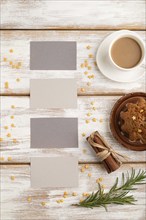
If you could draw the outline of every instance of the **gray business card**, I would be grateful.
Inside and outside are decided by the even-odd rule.
[[[30,43],[30,70],[76,70],[76,46],[76,42],[72,41],[33,41],[31,42]]]
[[[76,118],[31,118],[31,148],[77,148],[78,146],[78,119]]]
[[[74,78],[70,79],[31,79],[30,82],[30,107],[33,108],[77,108],[77,84],[76,79],[72,79]]]
[[[78,185],[78,161],[76,157],[67,156],[65,157],[53,157],[49,158],[45,157],[35,157],[31,158],[31,187],[77,187]]]

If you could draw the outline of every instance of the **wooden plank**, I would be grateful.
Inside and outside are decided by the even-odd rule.
[[[94,220],[98,219],[103,220],[107,219],[110,220],[119,220],[119,215],[121,220],[141,220],[145,219],[145,204],[146,200],[145,193],[145,185],[139,185],[137,190],[131,192],[137,200],[135,205],[108,205],[108,212],[105,211],[104,208],[97,208],[91,209],[75,207],[70,205],[76,203],[82,198],[82,192],[90,192],[98,190],[96,179],[103,176],[103,183],[106,187],[105,191],[110,188],[114,183],[116,177],[121,177],[121,173],[129,171],[130,172],[132,167],[138,171],[138,169],[145,169],[145,164],[132,164],[128,165],[123,165],[118,171],[108,175],[101,165],[90,165],[89,169],[82,173],[79,171],[79,187],[77,188],[55,189],[36,189],[30,188],[30,168],[28,165],[22,166],[11,165],[7,166],[1,166],[1,216],[3,220],[13,219],[26,220],[40,219],[55,220],[61,219],[66,220],[70,219],[75,220],[79,220],[83,219],[88,220]],[[65,198],[63,203],[59,204],[55,201],[63,198],[63,192],[66,191],[70,194]],[[79,194],[73,197],[71,192],[76,192]],[[47,204],[45,206],[41,206],[41,202],[45,202]],[[32,201],[30,203],[26,200],[31,197]],[[89,171],[93,175],[89,178],[88,176]],[[11,175],[16,179],[11,180]],[[79,164],[79,169],[80,171],[81,166]]]
[[[145,79],[144,77],[137,81],[132,83],[118,83],[105,78],[94,64],[96,52],[98,47],[101,42],[108,34],[113,33],[110,31],[2,31],[1,34],[2,65],[1,74],[1,93],[10,95],[15,94],[29,94],[29,83],[31,78],[68,78],[72,77],[77,78],[78,88],[78,95],[105,94],[121,94],[129,92],[140,91],[145,91]],[[29,71],[29,57],[30,49],[29,47],[30,41],[37,41],[42,41],[58,41],[56,40],[65,41],[77,41],[77,71]],[[86,68],[81,68],[81,64],[87,59],[92,69],[90,71]],[[145,40],[145,32],[141,31],[136,32]],[[22,62],[22,66],[18,67],[17,62]],[[93,58],[88,58],[89,54],[93,54]],[[93,74],[95,79],[87,77]],[[144,64],[140,71],[145,71]],[[9,89],[5,84],[7,81],[9,84]],[[89,50],[86,48],[88,45],[92,48]],[[3,61],[4,58],[8,58],[6,62]],[[8,52],[12,48],[13,53]],[[87,71],[89,73],[86,75],[83,73]],[[9,62],[13,62],[13,65],[10,65]],[[17,79],[20,80],[20,82],[17,82]],[[82,93],[82,88],[84,89]]]
[[[89,146],[86,140],[86,136],[97,130],[101,133],[115,150],[125,155],[129,156],[129,161],[134,162],[145,161],[145,156],[144,152],[137,152],[128,150],[120,145],[112,136],[109,127],[109,118],[111,109],[113,105],[119,97],[106,96],[93,97],[78,97],[78,109],[73,110],[71,109],[44,109],[40,110],[38,109],[34,110],[29,108],[29,97],[1,97],[2,111],[2,115],[1,124],[2,126],[1,133],[3,140],[1,143],[1,156],[5,158],[3,162],[30,162],[30,156],[44,156],[71,155],[75,155],[79,157],[79,162],[98,162],[94,152]],[[79,149],[30,149],[30,117],[79,117]],[[97,121],[95,123],[91,120],[96,117]],[[87,113],[93,113],[89,118],[87,115]],[[7,133],[11,133],[11,137],[7,137]],[[12,123],[16,127],[10,127]],[[87,124],[86,119],[91,121]],[[5,129],[5,125],[9,127],[8,129]],[[85,132],[85,137],[81,136]],[[8,161],[8,157],[13,158]],[[97,108],[94,112],[93,107]],[[91,102],[94,102],[94,105],[91,105]],[[14,119],[11,119],[11,116],[14,116]]]
[[[29,1],[17,0],[1,0],[1,28],[6,29],[119,29],[123,28],[132,29],[145,29],[145,0],[123,0],[85,1],[59,1],[33,0]]]

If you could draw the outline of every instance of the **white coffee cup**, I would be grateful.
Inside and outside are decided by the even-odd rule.
[[[125,71],[129,71],[137,69],[139,67],[140,67],[144,60],[145,56],[145,46],[143,41],[137,33],[130,31],[127,32],[129,33],[123,33],[123,32],[117,36],[117,37],[112,40],[109,46],[108,54],[108,58],[111,64],[115,69]],[[136,41],[140,47],[141,48],[141,52],[142,52],[141,58],[137,65],[131,68],[124,68],[119,66],[114,62],[112,58],[111,51],[113,44],[118,40],[122,38],[126,38],[124,37],[130,38]]]

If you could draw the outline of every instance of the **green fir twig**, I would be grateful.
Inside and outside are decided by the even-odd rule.
[[[122,185],[120,186],[118,186],[119,179],[117,178],[114,185],[111,188],[106,194],[104,191],[104,189],[102,189],[100,184],[98,184],[99,186],[99,190],[96,192],[94,192],[85,199],[77,204],[73,204],[74,206],[87,207],[85,208],[104,207],[107,211],[107,205],[110,204],[118,204],[122,205],[127,204],[135,204],[136,201],[133,195],[128,195],[128,194],[131,190],[135,190],[138,189],[134,187],[134,186],[142,184],[146,184],[146,182],[144,182],[146,178],[146,171],[140,170],[136,173],[134,169],[133,168],[130,175],[127,171],[127,175],[123,173],[122,174]]]

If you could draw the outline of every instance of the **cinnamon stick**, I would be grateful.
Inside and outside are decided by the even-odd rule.
[[[121,163],[116,158],[115,159],[111,153],[107,158],[102,161],[102,162],[108,173],[110,173],[118,169],[121,165]],[[93,140],[94,142],[101,145],[106,147],[106,146],[103,142],[100,137],[96,135],[96,132],[95,132]],[[96,147],[92,146],[90,142],[89,141],[89,137],[87,137],[87,140],[95,152],[97,154],[102,151],[103,151],[103,149]]]

